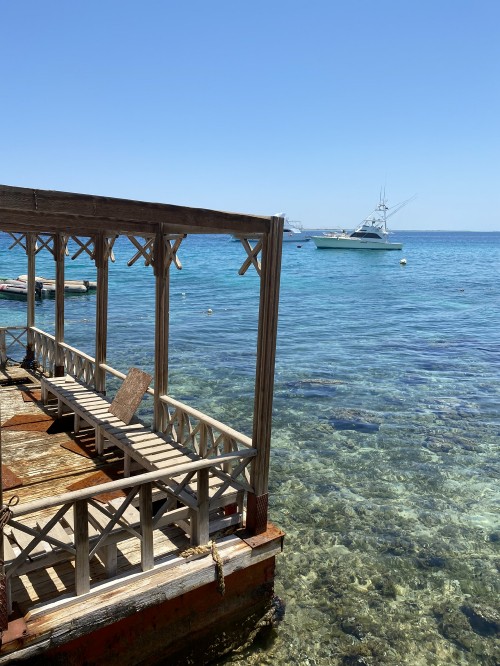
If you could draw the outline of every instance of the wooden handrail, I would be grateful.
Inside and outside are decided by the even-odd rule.
[[[82,351],[76,348],[71,346],[64,342],[58,342],[59,346],[72,352],[93,363],[95,363],[95,359],[89,355]],[[51,340],[55,342],[55,336],[35,327],[31,327],[30,330],[35,333],[42,335]],[[11,329],[18,328],[27,328],[25,327],[6,327]]]
[[[123,373],[117,370],[106,364],[103,363],[99,366],[107,372],[118,378],[123,380],[126,378],[126,374]],[[148,391],[149,393],[149,388]]]
[[[31,327],[30,330],[35,333],[39,334],[55,342],[55,337],[52,335],[36,327]]]
[[[72,352],[92,363],[96,363],[94,358],[78,349],[71,346],[64,342],[58,342],[59,346]]]
[[[24,326],[0,326],[0,331],[19,330],[28,330],[28,327]]]
[[[151,482],[171,478],[178,475],[218,466],[228,461],[256,456],[256,451],[251,449],[239,452],[222,454],[213,458],[206,458],[172,467],[167,471],[157,470],[126,478],[59,495],[59,496],[46,498],[20,505],[11,508],[14,517],[18,517],[63,504],[68,504],[80,500],[88,499],[100,494],[141,485]]]
[[[167,395],[161,395],[159,400],[185,412],[194,418],[203,422],[219,431],[223,434],[235,439],[249,448],[253,447],[251,438],[241,433],[219,421]],[[101,364],[101,368],[120,379],[124,380],[126,375],[106,364]],[[154,396],[155,392],[153,388],[148,388],[146,392],[150,395]]]
[[[217,430],[222,434],[236,440],[248,449],[253,447],[252,439],[236,430],[192,407],[167,395],[160,395],[160,401],[184,412],[193,418]],[[89,355],[71,346],[66,343],[62,342],[60,346],[76,354],[91,363],[95,363],[95,359]],[[126,374],[119,371],[107,364],[102,363],[99,367],[122,381],[126,378]],[[31,330],[36,333],[44,335],[55,342],[55,337],[50,335],[32,326]],[[156,391],[152,388],[148,388],[146,392],[149,395],[154,396]]]
[[[242,434],[221,422],[181,402],[174,399],[167,395],[163,395],[159,398],[164,402],[187,413],[191,416],[220,431],[221,433],[237,440],[247,447],[252,448],[252,442],[251,438]],[[148,388],[148,394],[150,391],[155,392]]]

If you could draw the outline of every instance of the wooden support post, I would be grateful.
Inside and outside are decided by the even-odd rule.
[[[33,333],[31,329],[35,326],[35,292],[36,286],[35,282],[36,270],[36,234],[29,231],[26,235],[27,272],[27,344],[32,346],[33,350]]]
[[[268,504],[268,487],[272,418],[272,409],[277,332],[283,225],[283,218],[273,217],[269,233],[263,237],[257,355],[253,431],[252,436],[253,446],[258,450],[252,464],[251,475],[251,482],[255,493],[249,493],[247,507],[247,528],[254,534],[263,533],[267,528]]]
[[[83,500],[77,500],[74,505],[74,521],[76,557],[75,566],[75,587],[77,596],[89,592],[90,588],[89,540],[88,513],[87,499]]]
[[[95,389],[105,395],[106,389],[106,371],[100,366],[106,363],[107,349],[107,328],[108,306],[108,270],[109,262],[107,252],[107,246],[105,234],[101,233],[95,237],[95,263],[97,270],[96,314],[95,353]]]
[[[98,427],[97,426],[94,430],[95,440],[95,444],[96,452],[100,455],[103,453],[104,449],[104,438],[102,432],[102,430]]]
[[[55,365],[53,374],[57,377],[64,375],[64,350],[60,347],[60,343],[64,342],[64,269],[65,239],[62,234],[55,234],[53,237],[53,247],[54,257],[56,264],[56,288],[55,311]]]
[[[100,554],[104,565],[106,574],[108,577],[112,577],[116,575],[117,571],[117,545],[114,543],[105,546],[101,549],[102,551]]]
[[[193,513],[192,519],[191,542],[192,546],[204,545],[208,543],[209,539],[209,468],[197,471],[197,487],[198,511]]]
[[[168,347],[169,325],[169,267],[166,254],[166,240],[163,225],[161,225],[155,237],[153,263],[155,278],[155,339],[154,400],[154,415],[153,430],[164,432],[167,422],[163,405],[159,399],[161,395],[166,394],[168,389]]]
[[[203,458],[207,457],[208,450],[207,449],[208,440],[207,435],[207,426],[204,422],[200,422],[199,435],[199,446],[198,455]]]
[[[154,566],[153,528],[152,486],[151,482],[141,485],[140,490],[139,506],[140,510],[140,520],[142,537],[141,544],[141,566],[143,571],[151,570]]]
[[[126,452],[124,452],[124,477],[126,478],[130,477],[131,473],[131,456]]]
[[[6,332],[5,327],[0,330],[0,368],[4,368],[6,366],[7,358]]]
[[[5,558],[4,555],[4,525],[2,521],[0,524],[0,633],[8,628],[8,616],[11,610],[11,601],[9,598],[7,580],[5,576],[4,565]],[[3,507],[3,490],[2,467],[2,444],[1,427],[0,430],[0,507]],[[1,411],[1,401],[0,404],[0,423],[2,418]]]

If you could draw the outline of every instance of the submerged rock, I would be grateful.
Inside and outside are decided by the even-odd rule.
[[[351,430],[359,432],[368,433],[373,433],[378,431],[380,427],[380,424],[348,419],[344,419],[332,417],[329,419],[329,423],[337,430]]]
[[[387,598],[396,599],[397,595],[397,589],[393,581],[387,576],[384,576],[374,580],[374,587],[380,595]]]
[[[436,554],[428,553],[423,552],[417,558],[417,564],[422,568],[446,568],[446,561],[445,557]]]
[[[449,602],[445,602],[433,610],[438,623],[438,630],[446,638],[463,649],[475,655],[475,657],[481,659],[481,663],[492,664],[498,663],[497,659],[500,655],[497,648],[498,644],[497,639],[500,626],[500,613],[496,610],[477,603],[468,602],[459,607]]]
[[[425,448],[436,453],[448,453],[453,449],[453,445],[440,439],[430,437],[422,444]]]
[[[324,379],[320,378],[316,379],[312,378],[313,379],[307,379],[288,382],[284,385],[288,388],[292,389],[294,393],[304,394],[308,397],[315,396],[327,396],[335,393],[338,385],[346,383],[342,381],[334,379]]]
[[[332,386],[346,383],[341,380],[334,379],[314,378],[310,378],[312,379],[307,379],[290,382],[286,385],[291,386],[302,386],[313,385]]]
[[[471,627],[474,632],[482,636],[496,636],[500,635],[500,612],[496,610],[481,604],[476,604],[468,603],[463,605],[460,609],[468,619]]]
[[[457,644],[468,651],[474,646],[475,640],[470,631],[470,626],[463,614],[457,608],[450,604],[445,603],[434,610],[438,623],[438,629],[443,636]]]

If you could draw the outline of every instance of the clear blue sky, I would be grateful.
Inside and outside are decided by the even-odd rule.
[[[261,214],[283,211],[308,227],[353,226],[377,203],[380,187],[385,184],[391,205],[418,192],[418,198],[394,218],[392,229],[441,229],[500,230],[500,0],[176,0],[20,1],[1,4],[0,51],[2,65],[0,112],[1,122],[0,183],[99,194]]]

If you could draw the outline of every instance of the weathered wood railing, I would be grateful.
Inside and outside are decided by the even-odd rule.
[[[162,432],[172,438],[175,442],[192,450],[203,459],[224,454],[236,453],[254,449],[251,438],[231,428],[225,424],[167,395],[161,395],[160,400],[166,415],[166,426]],[[247,491],[252,492],[254,488],[250,485],[249,464],[252,458],[244,456],[237,465],[227,463],[223,468],[224,478],[224,483],[217,491],[212,500],[213,501],[223,494],[232,480],[236,480]],[[115,377],[124,380],[126,375],[103,363],[102,368]],[[155,396],[154,389],[148,389],[146,393]]]
[[[25,349],[27,345],[27,327],[23,326],[12,326],[10,327],[0,327],[0,367],[5,367],[8,357],[8,352],[17,346]]]
[[[165,413],[165,427],[161,431],[178,443],[192,450],[202,458],[212,457],[216,455],[252,449],[252,440],[243,434],[189,406],[166,395],[161,395],[160,399]],[[95,384],[96,362],[91,356],[65,343],[60,343],[63,353],[65,372],[73,376],[93,388]],[[30,330],[33,337],[35,357],[41,369],[50,374],[54,366],[56,353],[56,344],[55,337],[32,326]],[[224,483],[218,490],[213,500],[222,495],[232,480],[237,480],[245,490],[251,491],[249,468],[250,458],[243,458],[238,465],[225,465],[223,471],[225,475]],[[101,368],[111,375],[121,380],[125,379],[126,375],[106,364],[100,364]],[[154,389],[149,388],[147,393],[154,396]]]
[[[93,388],[95,384],[95,359],[83,352],[63,342],[58,344],[62,351],[65,371]],[[52,374],[55,363],[57,342],[54,336],[32,326],[30,329],[34,345],[35,359],[42,370],[47,373]]]
[[[81,351],[65,343],[60,343],[60,347],[63,351],[64,366],[66,373],[71,375],[91,387],[95,387],[95,359]]]
[[[161,395],[160,400],[164,410],[166,424],[162,431],[180,444],[187,447],[203,458],[252,448],[253,444],[250,438],[219,421],[167,395]],[[95,387],[96,362],[93,357],[65,343],[58,343],[63,352],[64,366],[65,372],[93,388]],[[56,341],[54,336],[32,326],[29,330],[34,344],[35,359],[43,371],[52,374],[56,353]],[[100,364],[100,368],[122,381],[127,375],[106,364]],[[247,461],[240,471],[249,489]],[[154,389],[148,388],[147,393],[154,397]]]
[[[161,431],[176,442],[191,450],[202,458],[212,458],[219,455],[253,450],[253,444],[250,438],[219,421],[167,395],[162,395],[159,399],[164,411],[164,426]],[[64,368],[65,372],[75,377],[91,388],[95,388],[96,364],[95,359],[81,351],[65,343],[58,343],[63,352]],[[212,507],[223,494],[234,480],[247,492],[254,492],[250,482],[250,467],[252,458],[243,454],[239,460],[226,463],[222,469],[213,472],[224,481],[211,499]],[[34,344],[35,358],[42,369],[50,374],[54,366],[56,354],[56,342],[55,337],[33,326],[29,331]],[[103,362],[99,367],[109,374],[121,380],[125,379],[126,375]],[[155,390],[150,388],[146,392],[154,397]]]
[[[80,490],[11,507],[13,515],[7,528],[14,534],[20,532],[33,538],[21,549],[13,542],[13,556],[6,563],[6,575],[9,582],[16,576],[40,568],[45,568],[63,560],[75,559],[75,595],[81,595],[90,591],[90,560],[98,554],[103,562],[108,577],[115,576],[117,569],[117,543],[125,539],[137,538],[140,542],[140,559],[142,572],[155,568],[155,558],[165,556],[164,552],[155,555],[154,542],[154,530],[193,518],[193,509],[186,507],[177,508],[177,503],[170,498],[163,501],[160,507],[154,511],[152,497],[153,487],[174,477],[193,474],[202,478],[202,473],[242,458],[242,453],[229,453],[213,458],[184,463],[171,468],[167,472],[158,470]],[[121,502],[106,505],[96,501],[95,496],[122,490],[127,492]],[[208,501],[208,485],[198,482],[197,493],[199,506]],[[139,509],[136,521],[125,512],[130,511],[134,498],[139,494]],[[245,457],[252,457],[256,451],[246,451]],[[66,523],[67,531],[62,527],[62,520]],[[89,522],[93,530],[89,534]]]
[[[35,327],[31,327],[30,332],[34,347],[35,360],[41,370],[48,373],[52,373],[55,363],[56,342],[54,336]]]

